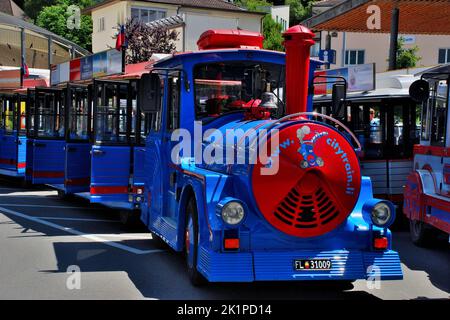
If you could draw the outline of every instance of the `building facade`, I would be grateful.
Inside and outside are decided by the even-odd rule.
[[[135,18],[150,24],[165,24],[169,29],[174,29],[178,32],[177,51],[197,51],[197,41],[203,32],[210,29],[244,29],[258,32],[262,32],[262,20],[264,13],[247,11],[231,3],[221,0],[198,1],[194,0],[168,0],[162,1],[158,0],[140,1],[116,0],[106,0],[94,6],[87,9],[83,12],[91,15],[93,20],[92,47],[93,53],[105,50],[115,46],[115,36],[117,32],[117,26],[124,23],[130,18]]]

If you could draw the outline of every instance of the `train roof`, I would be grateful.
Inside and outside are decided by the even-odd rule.
[[[272,57],[276,59],[285,59],[285,53],[283,52],[261,49],[239,48],[225,48],[221,49],[202,50],[193,52],[187,52],[177,53],[166,57],[158,61],[154,66],[155,68],[160,67],[173,67],[191,59],[196,60],[214,60],[213,54],[227,55],[252,54],[252,58],[260,57],[264,59],[266,58]],[[324,63],[317,59],[311,58],[310,60],[316,65],[320,65]]]
[[[419,68],[411,70],[399,70],[381,73],[376,74],[376,88],[375,90],[360,92],[349,92],[347,95],[347,100],[356,101],[360,100],[394,98],[402,98],[409,97],[409,86],[416,80],[420,78],[416,76],[415,72],[426,70],[428,68]],[[330,93],[326,95],[318,95],[314,96],[314,101],[320,102],[323,101],[331,101],[332,97]]]

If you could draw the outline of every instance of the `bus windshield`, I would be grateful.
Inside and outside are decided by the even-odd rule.
[[[231,112],[242,111],[260,104],[262,94],[266,92],[270,92],[274,94],[277,102],[277,107],[270,110],[273,117],[281,117],[284,113],[284,101],[283,90],[285,81],[284,78],[284,65],[270,63],[248,62],[238,61],[240,62],[226,62],[205,64],[197,65],[194,70],[195,99],[196,119],[200,119],[204,121],[209,121]]]

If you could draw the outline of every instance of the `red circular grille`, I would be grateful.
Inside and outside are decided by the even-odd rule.
[[[267,142],[267,146],[261,146],[267,149],[271,159],[267,163],[271,165],[263,165],[260,161],[253,167],[252,178],[253,193],[259,209],[267,221],[277,229],[287,234],[299,237],[310,237],[322,235],[334,229],[344,222],[355,206],[359,195],[361,184],[361,177],[358,159],[349,142],[338,132],[326,126],[316,123],[297,123],[281,130]],[[271,151],[271,140],[276,141],[276,136],[279,142],[278,147]],[[272,170],[271,174],[267,174],[268,169]]]

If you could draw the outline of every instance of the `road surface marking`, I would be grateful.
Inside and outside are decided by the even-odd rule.
[[[65,209],[74,209],[93,210],[106,210],[106,208],[97,208],[83,207],[69,206],[65,206],[45,205],[40,205],[20,204],[15,204],[3,203],[0,205],[10,207],[25,207],[42,208],[46,208]]]
[[[108,240],[98,236],[97,235],[87,234],[72,228],[66,227],[35,217],[31,216],[15,211],[6,208],[0,207],[0,212],[9,214],[50,227],[56,229],[75,235],[97,242],[100,242],[106,245],[119,249],[132,253],[139,255],[149,254],[153,253],[164,252],[165,250],[158,249],[150,250],[142,250]]]
[[[116,220],[99,219],[83,218],[79,218],[61,217],[39,217],[40,219],[47,220],[57,220],[74,221],[93,222],[103,222],[116,223],[120,223],[120,221]]]

